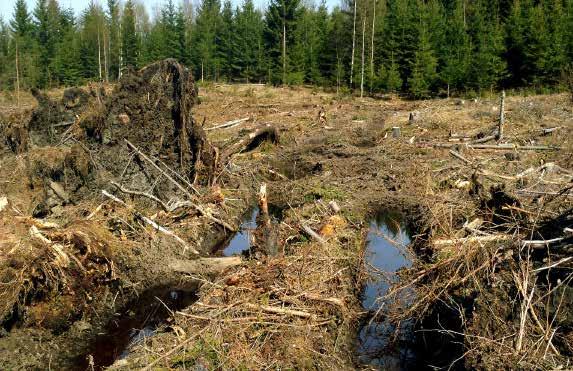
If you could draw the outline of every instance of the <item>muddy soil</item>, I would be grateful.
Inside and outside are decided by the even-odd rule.
[[[196,91],[181,82],[181,72],[164,66],[121,83],[99,103],[97,95],[85,103],[96,107],[73,126],[74,139],[55,146],[33,147],[22,153],[7,152],[2,158],[2,172],[0,196],[6,195],[8,204],[1,212],[0,230],[8,237],[1,243],[3,283],[14,282],[10,304],[3,309],[5,331],[0,340],[0,365],[4,368],[40,368],[48,362],[55,368],[85,368],[78,358],[90,356],[98,333],[108,331],[111,319],[140,293],[159,286],[197,285],[197,301],[170,314],[170,323],[159,324],[154,334],[129,345],[111,367],[115,369],[150,368],[305,368],[348,369],[377,367],[360,362],[356,344],[364,315],[361,297],[368,273],[363,264],[369,217],[382,208],[402,211],[412,231],[413,267],[399,274],[403,283],[416,282],[424,305],[414,302],[412,312],[402,310],[418,328],[435,329],[439,323],[471,337],[453,337],[424,331],[415,362],[423,368],[436,364],[446,367],[456,360],[442,352],[455,342],[467,356],[455,363],[456,368],[527,367],[519,358],[500,357],[491,345],[472,343],[471,336],[505,336],[489,309],[509,320],[508,331],[519,321],[519,305],[510,307],[502,292],[518,292],[511,273],[517,255],[473,249],[491,260],[492,266],[479,263],[471,272],[483,265],[495,275],[458,282],[448,290],[427,292],[432,284],[449,287],[438,267],[452,263],[464,246],[439,250],[434,243],[435,239],[459,237],[465,223],[479,216],[501,231],[500,219],[530,213],[530,203],[545,201],[520,195],[523,183],[482,175],[433,143],[451,143],[452,134],[472,135],[496,124],[497,97],[459,105],[455,100],[417,101],[358,99],[303,89],[245,86],[207,85]],[[167,211],[148,197],[125,194],[109,183],[120,176],[124,186],[157,196],[165,203],[188,200],[175,186],[126,147],[124,137],[143,151],[169,165],[200,192],[191,199],[210,213],[236,227],[254,204],[255,192],[263,182],[268,186],[269,203],[282,211],[276,223],[279,251],[277,256],[245,256],[242,264],[228,269],[213,277],[170,272],[169,261],[197,258],[177,241],[144,223],[142,217],[150,218],[173,231],[203,256],[217,255],[232,233],[192,208]],[[482,170],[509,177],[546,162],[571,170],[572,110],[565,95],[508,98],[506,137],[511,143],[561,146],[557,151],[507,151],[454,148]],[[267,140],[229,155],[223,163],[217,163],[216,148],[226,148],[269,123],[280,132],[279,144]],[[559,333],[554,366],[568,359],[569,326]],[[570,224],[571,197],[547,205],[548,210]],[[105,188],[129,204],[129,208],[100,195]],[[205,131],[229,121],[249,117],[236,126]],[[550,188],[525,188],[529,192],[559,192],[554,180]],[[561,126],[553,135],[538,136],[541,127]],[[389,321],[405,321],[405,317],[391,311],[382,314]],[[192,98],[172,107],[182,90]],[[447,305],[449,299],[463,308],[464,317]],[[61,184],[69,199],[65,200],[50,182]],[[63,262],[54,245],[60,245],[71,263]],[[391,127],[401,126],[402,137],[392,138]],[[407,120],[411,111],[421,112],[413,125]],[[140,90],[142,79],[160,85]],[[513,232],[527,223],[518,216]],[[195,143],[208,155],[198,158]],[[305,231],[305,226],[318,233],[319,239]],[[153,80],[156,72],[170,79]],[[508,215],[508,208],[527,210]],[[42,213],[35,212],[42,201],[46,205]],[[427,344],[441,344],[439,349],[428,349]],[[29,233],[34,225],[42,237]],[[483,293],[469,285],[478,282]],[[328,206],[334,200],[341,211]],[[183,122],[195,129],[182,130]],[[196,168],[185,165],[201,161]]]

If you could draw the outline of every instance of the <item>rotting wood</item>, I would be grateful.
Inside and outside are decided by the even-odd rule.
[[[238,257],[227,257],[205,258],[201,258],[193,260],[174,260],[169,263],[169,268],[176,272],[203,275],[213,275],[218,274],[229,268],[242,264],[242,258]]]
[[[127,204],[122,200],[102,189],[102,194],[106,197],[126,207],[136,216],[146,223],[152,226],[153,228],[162,233],[172,237],[185,247],[183,248],[190,251],[194,254],[199,255],[199,252],[178,236],[170,230],[158,224],[152,220],[146,217],[132,207]]]

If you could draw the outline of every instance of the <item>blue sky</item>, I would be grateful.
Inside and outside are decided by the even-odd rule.
[[[16,0],[0,0],[0,16],[4,21],[8,21],[12,17],[14,6]],[[86,7],[90,0],[58,0],[60,6],[65,8],[72,7],[77,14]],[[153,9],[159,5],[163,4],[166,0],[138,0],[145,4],[150,15],[154,14]],[[262,7],[266,6],[269,0],[253,0],[258,7]],[[340,0],[326,0],[328,7],[332,8],[339,3]],[[30,11],[34,6],[37,0],[26,0]],[[93,0],[105,6],[108,0]],[[230,0],[235,4],[240,4],[243,0]],[[192,0],[193,5],[194,4],[201,0]],[[180,2],[175,0],[175,4]],[[321,0],[317,0],[315,2],[317,3]]]

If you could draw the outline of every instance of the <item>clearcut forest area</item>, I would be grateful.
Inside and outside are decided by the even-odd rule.
[[[277,369],[362,370],[571,369],[573,365],[573,24],[573,1],[358,0],[337,5],[274,1],[262,9],[251,3],[166,1],[150,16],[143,1],[89,2],[80,13],[53,0],[15,1],[11,17],[0,25],[0,370],[244,370]]]

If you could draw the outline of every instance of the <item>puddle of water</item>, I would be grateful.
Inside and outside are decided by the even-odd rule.
[[[370,222],[365,255],[365,259],[368,272],[372,275],[372,280],[368,282],[364,290],[362,304],[365,309],[374,312],[386,304],[378,299],[386,294],[391,285],[397,281],[396,273],[399,269],[412,266],[406,248],[411,240],[411,236],[399,213],[385,212],[378,215]],[[400,370],[412,368],[415,364],[415,359],[412,342],[413,336],[412,324],[408,323],[402,325],[398,334],[399,338],[390,343],[390,338],[394,335],[396,328],[383,320],[366,322],[359,332],[358,357],[361,362],[370,366],[387,370]]]
[[[111,365],[117,360],[127,357],[130,348],[135,345],[154,335],[158,328],[170,318],[171,312],[185,308],[197,300],[195,291],[178,290],[166,288],[148,290],[125,307],[107,326],[104,334],[99,335],[90,346],[88,351],[77,360],[77,370],[92,369],[88,360],[89,355],[93,356],[94,370],[101,370]]]
[[[228,240],[224,241],[217,249],[224,256],[240,255],[249,250],[251,243],[251,237],[257,226],[256,221],[259,211],[259,207],[254,207],[246,213],[242,223],[239,228],[239,231]],[[283,215],[283,209],[269,203],[268,207],[270,216],[275,220],[281,220]]]
[[[247,213],[246,217],[239,227],[239,231],[234,235],[223,250],[223,256],[239,255],[246,251],[250,248],[252,232],[256,229],[256,220],[259,210],[257,206]]]

